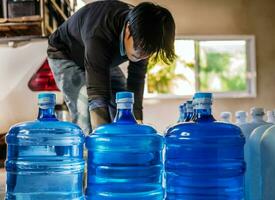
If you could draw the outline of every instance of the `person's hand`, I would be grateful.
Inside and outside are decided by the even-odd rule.
[[[143,124],[143,121],[141,120],[136,120],[138,124]]]

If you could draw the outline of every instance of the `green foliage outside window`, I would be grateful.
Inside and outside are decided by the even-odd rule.
[[[157,62],[150,60],[148,65],[147,82],[148,94],[190,94],[190,91],[200,90],[198,91],[221,92],[242,92],[247,90],[247,63],[245,42],[227,41],[192,41],[188,40],[184,41],[179,40],[175,45],[178,56],[173,64],[167,65],[161,61]]]
[[[238,67],[238,73],[231,74],[233,73],[230,72],[230,68],[231,60],[232,56],[230,54],[226,53],[211,52],[207,52],[205,57],[206,57],[204,62],[203,60],[205,59],[199,59],[201,60],[200,65],[200,90],[203,91],[207,91],[211,90],[211,83],[213,79],[213,77],[218,77],[219,80],[221,84],[221,89],[217,92],[232,91],[241,91],[246,90],[245,67],[243,66]]]

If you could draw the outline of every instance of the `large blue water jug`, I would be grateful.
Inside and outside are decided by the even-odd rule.
[[[35,121],[22,123],[14,125],[9,131],[6,137],[6,141],[8,146],[8,150],[6,164],[7,178],[7,182],[6,200],[65,200],[80,200],[84,199],[83,188],[83,181],[84,167],[85,163],[83,159],[83,146],[85,137],[81,130],[77,125],[67,122],[61,122],[57,120],[54,113],[55,99],[55,95],[50,93],[44,93],[38,95],[39,107],[38,119]]]
[[[164,191],[162,183],[163,175],[163,157],[164,139],[152,127],[145,125],[138,125],[133,115],[133,106],[134,100],[133,93],[125,92],[121,92],[116,94],[117,109],[117,113],[113,123],[98,127],[93,133],[86,138],[86,146],[88,150],[88,179],[86,193],[87,200],[163,200],[164,195]]]
[[[239,200],[243,199],[243,183],[245,167],[244,156],[244,146],[245,140],[239,127],[228,123],[216,122],[211,113],[212,93],[196,93],[194,97],[194,107],[196,115],[193,122],[189,122],[176,125],[167,131],[166,140],[166,159],[165,163],[166,175],[166,187],[167,195],[166,200]]]

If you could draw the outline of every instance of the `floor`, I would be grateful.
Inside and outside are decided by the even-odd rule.
[[[0,199],[2,200],[4,199],[5,191],[5,185],[6,175],[5,170],[4,168],[0,168]]]
[[[5,135],[1,134],[0,135],[0,200],[4,200],[5,189],[6,175],[4,167],[4,162],[6,155],[6,150],[5,139]]]

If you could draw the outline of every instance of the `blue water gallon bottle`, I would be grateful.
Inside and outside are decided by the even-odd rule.
[[[116,94],[117,112],[114,122],[110,124],[103,125],[94,130],[94,132],[86,138],[86,146],[88,150],[88,179],[86,193],[87,200],[163,200],[164,196],[164,191],[162,182],[163,178],[163,155],[164,141],[163,137],[157,134],[156,130],[149,126],[137,124],[133,114],[134,94],[129,92],[120,92]]]
[[[166,200],[215,200],[219,199],[226,200],[239,200],[243,199],[243,185],[245,166],[243,151],[245,139],[241,132],[240,128],[229,123],[217,122],[212,115],[211,107],[212,103],[212,93],[196,93],[194,96],[194,108],[196,115],[193,122],[189,122],[176,125],[168,130],[166,136],[166,159],[165,163],[166,175],[166,192],[167,190]]]
[[[183,122],[185,121],[187,116],[187,112],[186,103],[184,103],[180,105],[179,108],[179,116],[178,123]]]
[[[188,100],[186,103],[186,113],[187,111],[186,117],[184,121],[184,122],[188,122],[191,121],[194,113],[193,108],[193,101],[192,100]]]
[[[83,146],[85,138],[84,134],[78,126],[69,122],[62,122],[57,120],[54,110],[55,104],[55,94],[49,93],[43,93],[38,95],[39,112],[37,121],[26,122],[14,125],[9,131],[6,137],[6,141],[8,146],[8,150],[6,164],[7,177],[6,184],[7,182],[6,200],[48,200],[52,199],[57,200],[65,199],[76,200],[84,200],[83,187],[83,176],[85,163],[83,159]]]

